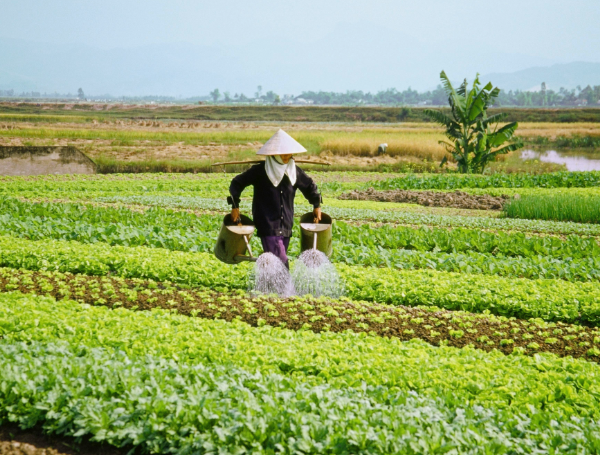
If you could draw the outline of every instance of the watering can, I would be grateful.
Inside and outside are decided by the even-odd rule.
[[[244,261],[256,261],[258,257],[254,257],[249,243],[252,235],[255,229],[253,222],[250,218],[244,215],[240,215],[241,221],[241,226],[233,221],[229,213],[224,218],[214,251],[216,257],[223,262],[230,264],[238,264]],[[247,250],[250,255],[245,255]]]
[[[300,217],[301,241],[301,251],[303,252],[310,249],[316,249],[322,252],[328,257],[330,257],[332,253],[332,220],[330,216],[322,212],[321,215],[321,221],[318,223],[314,223],[314,217],[313,212],[309,212]]]

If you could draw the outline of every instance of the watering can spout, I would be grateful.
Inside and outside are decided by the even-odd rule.
[[[258,259],[253,256],[251,248],[249,243],[255,228],[254,224],[250,218],[244,215],[240,215],[241,219],[241,225],[237,223],[232,219],[229,213],[224,218],[214,251],[216,257],[223,262],[230,264],[238,264],[244,261],[255,261]],[[247,251],[250,255],[245,255]]]

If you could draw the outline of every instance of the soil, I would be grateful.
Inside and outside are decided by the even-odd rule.
[[[573,324],[544,322],[539,320],[524,320],[426,307],[393,306],[366,302],[334,301],[307,299],[256,297],[234,293],[224,294],[208,290],[186,289],[168,282],[160,283],[146,280],[26,271],[11,269],[0,269],[0,292],[17,290],[23,293],[52,296],[58,300],[68,298],[84,303],[140,310],[163,308],[184,315],[231,321],[238,318],[252,326],[268,325],[295,330],[302,330],[342,332],[348,330],[404,340],[418,338],[436,346],[445,345],[461,348],[469,345],[485,351],[498,350],[509,355],[517,346],[530,356],[540,352],[551,352],[559,356],[581,357],[600,363],[599,350],[590,351],[594,346],[594,340],[600,338],[600,329]]]
[[[109,445],[92,442],[85,440],[78,442],[74,438],[59,436],[45,434],[41,428],[34,428],[23,430],[19,428],[16,424],[5,424],[0,427],[0,455],[126,455],[132,447],[125,449],[120,449]]]
[[[448,192],[422,191],[398,190],[378,191],[371,187],[364,191],[358,191],[354,190],[350,192],[342,194],[337,198],[347,200],[366,200],[384,202],[411,203],[427,206],[442,207],[450,207],[466,209],[487,210],[502,210],[503,206],[508,200],[509,196],[503,195],[498,197],[487,195],[474,195],[460,191]]]

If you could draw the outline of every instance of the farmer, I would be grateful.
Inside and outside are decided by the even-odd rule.
[[[306,152],[306,149],[280,128],[263,146],[256,154],[261,155],[266,155],[266,160],[252,167],[232,180],[229,190],[231,195],[228,199],[228,203],[232,205],[231,217],[234,222],[240,220],[239,202],[242,191],[250,185],[254,186],[254,193],[252,207],[253,219],[265,253],[270,252],[276,256],[289,268],[287,253],[293,225],[294,201],[296,190],[299,189],[307,200],[313,205],[314,222],[319,222],[321,218],[321,196],[315,183],[304,171],[297,167],[291,155]]]

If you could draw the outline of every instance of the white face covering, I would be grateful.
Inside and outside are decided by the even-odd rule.
[[[292,185],[294,185],[296,181],[296,167],[293,158],[290,158],[287,164],[284,164],[279,155],[270,155],[266,157],[265,166],[267,175],[272,184],[276,187],[278,186],[285,175],[287,175]]]

